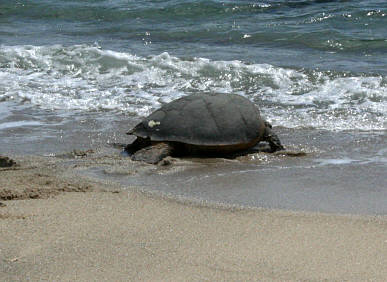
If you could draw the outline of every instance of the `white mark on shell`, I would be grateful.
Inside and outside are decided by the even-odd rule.
[[[158,121],[151,120],[148,122],[148,126],[151,128],[153,128],[155,126],[160,125],[160,122]]]

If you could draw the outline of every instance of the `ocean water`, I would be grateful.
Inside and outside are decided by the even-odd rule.
[[[307,158],[244,163],[242,167],[217,165],[207,178],[203,178],[203,172],[190,172],[187,178],[177,175],[165,177],[141,177],[133,183],[151,187],[158,183],[160,190],[217,201],[257,206],[351,212],[364,208],[363,212],[387,213],[387,187],[386,178],[387,148],[386,143],[387,79],[387,2],[379,0],[340,1],[326,0],[221,1],[217,0],[153,1],[94,0],[84,1],[20,1],[0,0],[0,154],[21,153],[45,155],[75,149],[105,147],[114,142],[130,142],[125,133],[142,118],[164,104],[182,96],[198,93],[241,94],[260,106],[263,116],[273,124],[285,146],[307,152]],[[263,177],[272,185],[277,180],[278,192],[264,194],[256,187]],[[378,208],[372,209],[354,189],[373,196]],[[325,206],[318,207],[322,190],[327,191]],[[290,192],[284,189],[291,178],[295,188]],[[226,171],[232,171],[233,181],[223,179]],[[188,179],[194,179],[185,191],[181,188]],[[336,199],[339,190],[347,205]],[[300,186],[314,191],[300,194]],[[378,193],[371,194],[366,193],[371,185]],[[315,183],[298,175],[311,175]],[[224,188],[229,182],[239,190]],[[240,197],[240,187],[246,187],[244,196]],[[266,176],[266,168],[274,171]],[[309,202],[305,207],[300,202]]]

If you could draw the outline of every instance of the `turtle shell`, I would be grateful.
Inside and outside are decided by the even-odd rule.
[[[148,116],[128,133],[134,135],[144,138],[150,138],[151,141],[170,141],[202,146],[225,146],[256,143],[262,138],[265,128],[264,121],[261,119],[259,109],[249,100],[239,95],[231,94],[219,94],[215,95],[201,94],[193,94],[195,95],[186,96],[166,104]]]

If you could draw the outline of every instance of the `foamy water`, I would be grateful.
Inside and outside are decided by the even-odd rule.
[[[182,96],[197,93],[219,93],[226,94],[235,93],[246,96],[260,106],[264,116],[276,125],[291,128],[312,128],[332,130],[385,130],[385,117],[387,109],[387,80],[385,76],[378,75],[283,68],[267,64],[250,64],[240,61],[216,61],[205,58],[177,58],[167,53],[151,56],[143,57],[128,53],[101,49],[97,46],[83,45],[67,46],[55,45],[51,46],[0,46],[0,101],[13,101],[17,103],[29,103],[42,109],[89,112],[96,111],[106,111],[119,112],[139,117],[143,117],[162,105]]]

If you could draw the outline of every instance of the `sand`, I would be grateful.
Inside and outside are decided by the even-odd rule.
[[[0,167],[0,220],[0,281],[7,281],[169,281],[387,281],[387,216],[358,216],[310,213],[274,210],[242,209],[193,204],[142,193],[135,189],[122,190],[117,184],[98,182],[88,178],[77,177],[71,172],[83,165],[93,162],[126,162],[120,159],[95,158],[74,154],[73,158],[25,157],[12,156],[18,166]]]

